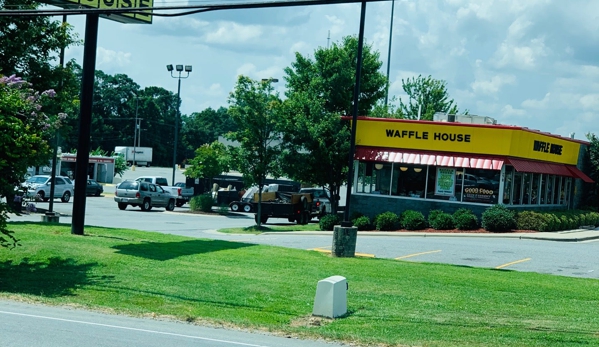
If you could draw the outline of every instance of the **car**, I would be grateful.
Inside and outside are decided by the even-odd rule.
[[[103,186],[96,181],[92,179],[87,179],[86,195],[90,195],[99,196],[103,193]]]
[[[37,196],[44,201],[50,201],[51,179],[51,175],[35,175],[30,177],[20,185],[26,190],[26,196],[31,198]],[[73,194],[73,183],[68,177],[62,176],[55,176],[54,180],[55,184],[53,199],[60,198],[62,202],[69,202]]]
[[[175,207],[176,197],[164,189],[159,185],[143,181],[123,181],[116,187],[114,200],[117,204],[119,209],[124,210],[130,205],[134,207],[140,207],[142,211],[148,211],[155,207],[163,207],[168,211],[173,211]]]
[[[308,188],[301,188],[299,192],[301,194],[305,193],[309,193],[313,195],[313,207],[312,209],[313,213],[313,217],[315,216],[319,218],[319,219],[328,213],[332,212],[330,199],[329,195],[325,189],[321,187],[320,188],[316,187],[312,187]]]

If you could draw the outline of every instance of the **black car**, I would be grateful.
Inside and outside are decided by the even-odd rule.
[[[103,193],[103,186],[99,184],[99,183],[92,179],[87,179],[86,195],[90,195],[99,196]]]

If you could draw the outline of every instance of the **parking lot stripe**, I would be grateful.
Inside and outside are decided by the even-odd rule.
[[[416,256],[428,254],[441,252],[441,250],[433,250],[435,251],[431,251],[416,253],[407,255],[395,258],[395,260],[399,260],[408,258]]]
[[[362,257],[375,258],[375,254],[361,253],[356,252],[353,254],[357,257]],[[331,254],[332,252],[331,250],[322,248],[313,248],[307,250],[315,251],[328,254]]]
[[[501,269],[506,267],[512,265],[524,262],[531,260],[531,258],[525,258],[523,259],[511,262],[495,267],[495,269]]]

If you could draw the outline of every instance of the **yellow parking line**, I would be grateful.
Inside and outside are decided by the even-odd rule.
[[[307,250],[316,251],[322,253],[331,254],[332,252],[331,250],[322,248],[313,248]],[[374,254],[362,253],[357,253],[357,252],[353,254],[357,257],[362,257],[375,258],[375,256]]]
[[[531,260],[531,258],[525,258],[523,259],[511,262],[495,267],[495,269],[501,269],[508,266],[524,262]]]
[[[323,253],[330,253],[333,251],[321,248],[313,248],[311,249],[307,249],[310,250],[315,251]]]
[[[435,251],[430,251],[417,253],[403,256],[395,258],[395,260],[399,260],[416,256],[427,254],[436,253],[441,252],[441,250],[433,250]]]

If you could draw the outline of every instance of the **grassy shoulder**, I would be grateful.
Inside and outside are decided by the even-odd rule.
[[[362,344],[437,346],[567,346],[598,345],[599,317],[595,312],[599,301],[599,281],[595,280],[457,266],[362,258],[333,258],[316,252],[244,243],[192,238],[122,229],[87,227],[85,236],[71,235],[69,225],[46,225],[38,223],[10,223],[9,227],[21,241],[22,246],[12,250],[0,249],[0,296],[57,305],[72,305],[139,316],[164,316],[190,322],[204,322],[267,330],[308,337],[357,342]],[[348,278],[348,315],[341,319],[322,321],[320,325],[309,324],[317,281],[333,275],[340,275]]]

